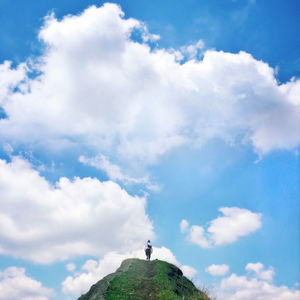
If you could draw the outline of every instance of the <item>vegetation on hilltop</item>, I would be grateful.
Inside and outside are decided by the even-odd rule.
[[[210,298],[203,292],[197,289],[192,282],[185,277],[180,269],[175,266],[164,261],[156,260],[148,261],[137,259],[126,259],[116,273],[111,274],[105,277],[92,287],[88,293],[80,297],[78,300],[153,300],[210,300]]]

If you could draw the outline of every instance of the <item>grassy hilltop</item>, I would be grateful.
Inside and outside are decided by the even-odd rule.
[[[128,259],[122,262],[120,267],[116,272],[105,277],[97,283],[93,285],[87,294],[81,296],[78,300],[183,300],[211,300],[204,292],[198,290],[191,281],[184,277],[181,270],[175,266],[164,261],[156,260],[148,261],[137,259]]]

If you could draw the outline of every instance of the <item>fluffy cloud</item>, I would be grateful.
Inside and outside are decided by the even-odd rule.
[[[88,291],[91,285],[95,283],[106,275],[116,271],[116,270],[120,265],[123,260],[127,258],[136,258],[145,259],[145,254],[143,250],[131,251],[133,252],[123,253],[111,252],[107,254],[101,259],[99,261],[91,260],[86,261],[82,268],[82,272],[78,272],[73,276],[68,276],[62,283],[62,289],[65,294],[72,294],[78,296]],[[197,272],[195,269],[189,266],[184,266],[180,265],[173,253],[168,249],[164,247],[158,248],[154,247],[153,253],[150,259],[158,259],[163,260],[176,265],[181,268],[185,276],[192,278]]]
[[[197,56],[199,53],[199,51],[203,50],[205,45],[204,46],[204,42],[201,40],[200,39],[197,43],[181,47],[180,50],[182,54],[187,56],[190,60],[191,59],[197,58]]]
[[[219,245],[227,243],[231,243],[235,241],[240,237],[248,235],[253,232],[257,231],[261,226],[261,214],[254,213],[246,209],[242,209],[237,207],[223,207],[218,210],[225,216],[219,217],[211,221],[208,229],[207,230],[215,244]]]
[[[298,300],[300,297],[300,291],[291,289],[285,286],[276,286],[272,284],[272,280],[274,275],[274,271],[272,267],[265,271],[263,264],[259,263],[252,264],[251,263],[246,266],[246,271],[254,271],[245,276],[240,276],[233,274],[226,278],[222,279],[217,295],[219,300],[248,300],[252,299],[261,300]]]
[[[234,242],[240,237],[248,235],[253,232],[257,231],[261,226],[261,214],[252,212],[246,209],[242,209],[237,207],[223,207],[218,210],[224,215],[210,221],[207,231],[202,226],[194,225],[190,227],[186,220],[182,220],[180,225],[182,233],[188,233],[188,240],[204,248],[208,248],[214,245],[220,245]]]
[[[12,157],[12,161],[8,163],[4,160],[0,160],[0,184],[1,196],[0,201],[1,205],[0,220],[0,253],[20,257],[41,263],[48,263],[58,260],[62,260],[79,255],[92,255],[97,256],[113,250],[120,251],[127,251],[143,247],[145,237],[153,238],[152,224],[145,213],[146,198],[130,195],[118,185],[112,181],[101,182],[97,179],[87,178],[76,178],[72,181],[66,178],[62,178],[53,186],[47,181],[26,161],[18,157]]]
[[[202,227],[201,226],[193,225],[189,230],[188,239],[193,243],[194,243],[203,248],[209,248],[211,245],[211,241],[208,240],[206,236],[205,229]]]
[[[229,272],[229,266],[225,264],[219,265],[214,264],[209,266],[205,269],[205,271],[214,276],[222,276]]]
[[[151,190],[157,190],[160,188],[156,185],[151,183],[148,177],[138,178],[134,177],[124,174],[124,173],[119,166],[111,163],[107,157],[101,154],[100,153],[97,157],[88,158],[82,155],[79,157],[79,161],[84,164],[92,166],[105,172],[106,172],[109,178],[114,181],[118,181],[124,183],[125,185],[130,184],[140,184],[145,185],[145,187]]]
[[[271,282],[272,281],[275,274],[273,267],[271,267],[265,271],[264,266],[262,263],[248,263],[245,268],[246,270],[251,272],[251,271],[255,273],[255,277],[262,280]]]
[[[194,268],[190,266],[184,265],[185,266],[181,266],[181,269],[184,275],[185,276],[191,279],[194,279],[196,274],[197,274],[198,271]]]
[[[19,67],[16,71],[7,64],[1,65],[2,77],[11,74],[13,78],[2,84],[0,102],[8,117],[0,121],[1,138],[7,142],[11,140],[26,143],[30,140],[31,144],[40,143],[44,145],[79,143],[105,154],[109,153],[117,155],[121,159],[142,163],[151,163],[168,151],[180,145],[201,145],[211,138],[221,138],[231,143],[238,137],[243,137],[241,142],[251,144],[258,153],[263,154],[276,149],[285,149],[292,150],[298,147],[300,138],[297,130],[300,126],[300,105],[298,99],[299,80],[294,80],[279,86],[274,75],[274,70],[265,63],[254,59],[250,54],[243,52],[234,54],[211,50],[205,52],[201,61],[194,59],[178,63],[178,51],[172,52],[167,49],[151,48],[145,41],[156,40],[159,36],[152,36],[143,23],[134,19],[125,19],[120,7],[114,4],[106,4],[99,8],[92,6],[79,15],[73,16],[69,15],[58,21],[53,14],[45,19],[45,23],[39,34],[40,39],[45,45],[45,52],[31,67],[40,75],[32,79],[28,76],[24,79]],[[139,31],[145,42],[140,43],[130,38],[133,31]],[[203,48],[203,42],[199,43],[183,51],[190,51],[192,56],[195,49]],[[12,92],[18,82],[19,91]]]
[[[70,272],[72,272],[76,269],[76,265],[73,263],[69,263],[66,265],[66,269]]]
[[[185,233],[187,230],[189,226],[189,222],[188,224],[187,220],[183,219],[180,224],[180,229],[181,233]]]
[[[11,66],[11,62],[7,61],[4,61],[4,63],[0,65],[0,106],[6,99],[7,96],[8,98],[11,94],[13,89],[21,82],[26,79],[26,64],[20,64],[16,69],[12,69]]]
[[[0,299],[7,300],[49,300],[48,296],[50,296],[54,294],[53,290],[48,288],[44,287],[41,282],[39,282],[29,277],[25,273],[25,268],[10,267],[4,270],[0,270]]]

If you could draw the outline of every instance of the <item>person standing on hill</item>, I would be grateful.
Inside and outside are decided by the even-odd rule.
[[[146,246],[145,251],[147,260],[150,260],[152,252],[153,252],[153,250],[150,240],[148,240]]]

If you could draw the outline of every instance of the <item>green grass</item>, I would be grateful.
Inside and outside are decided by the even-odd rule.
[[[129,268],[127,271],[116,277],[111,281],[105,299],[110,300],[192,300],[209,300],[206,294],[196,289],[192,282],[182,275],[182,272],[175,266],[163,261],[158,260],[150,261],[151,262],[137,259],[133,259]]]

